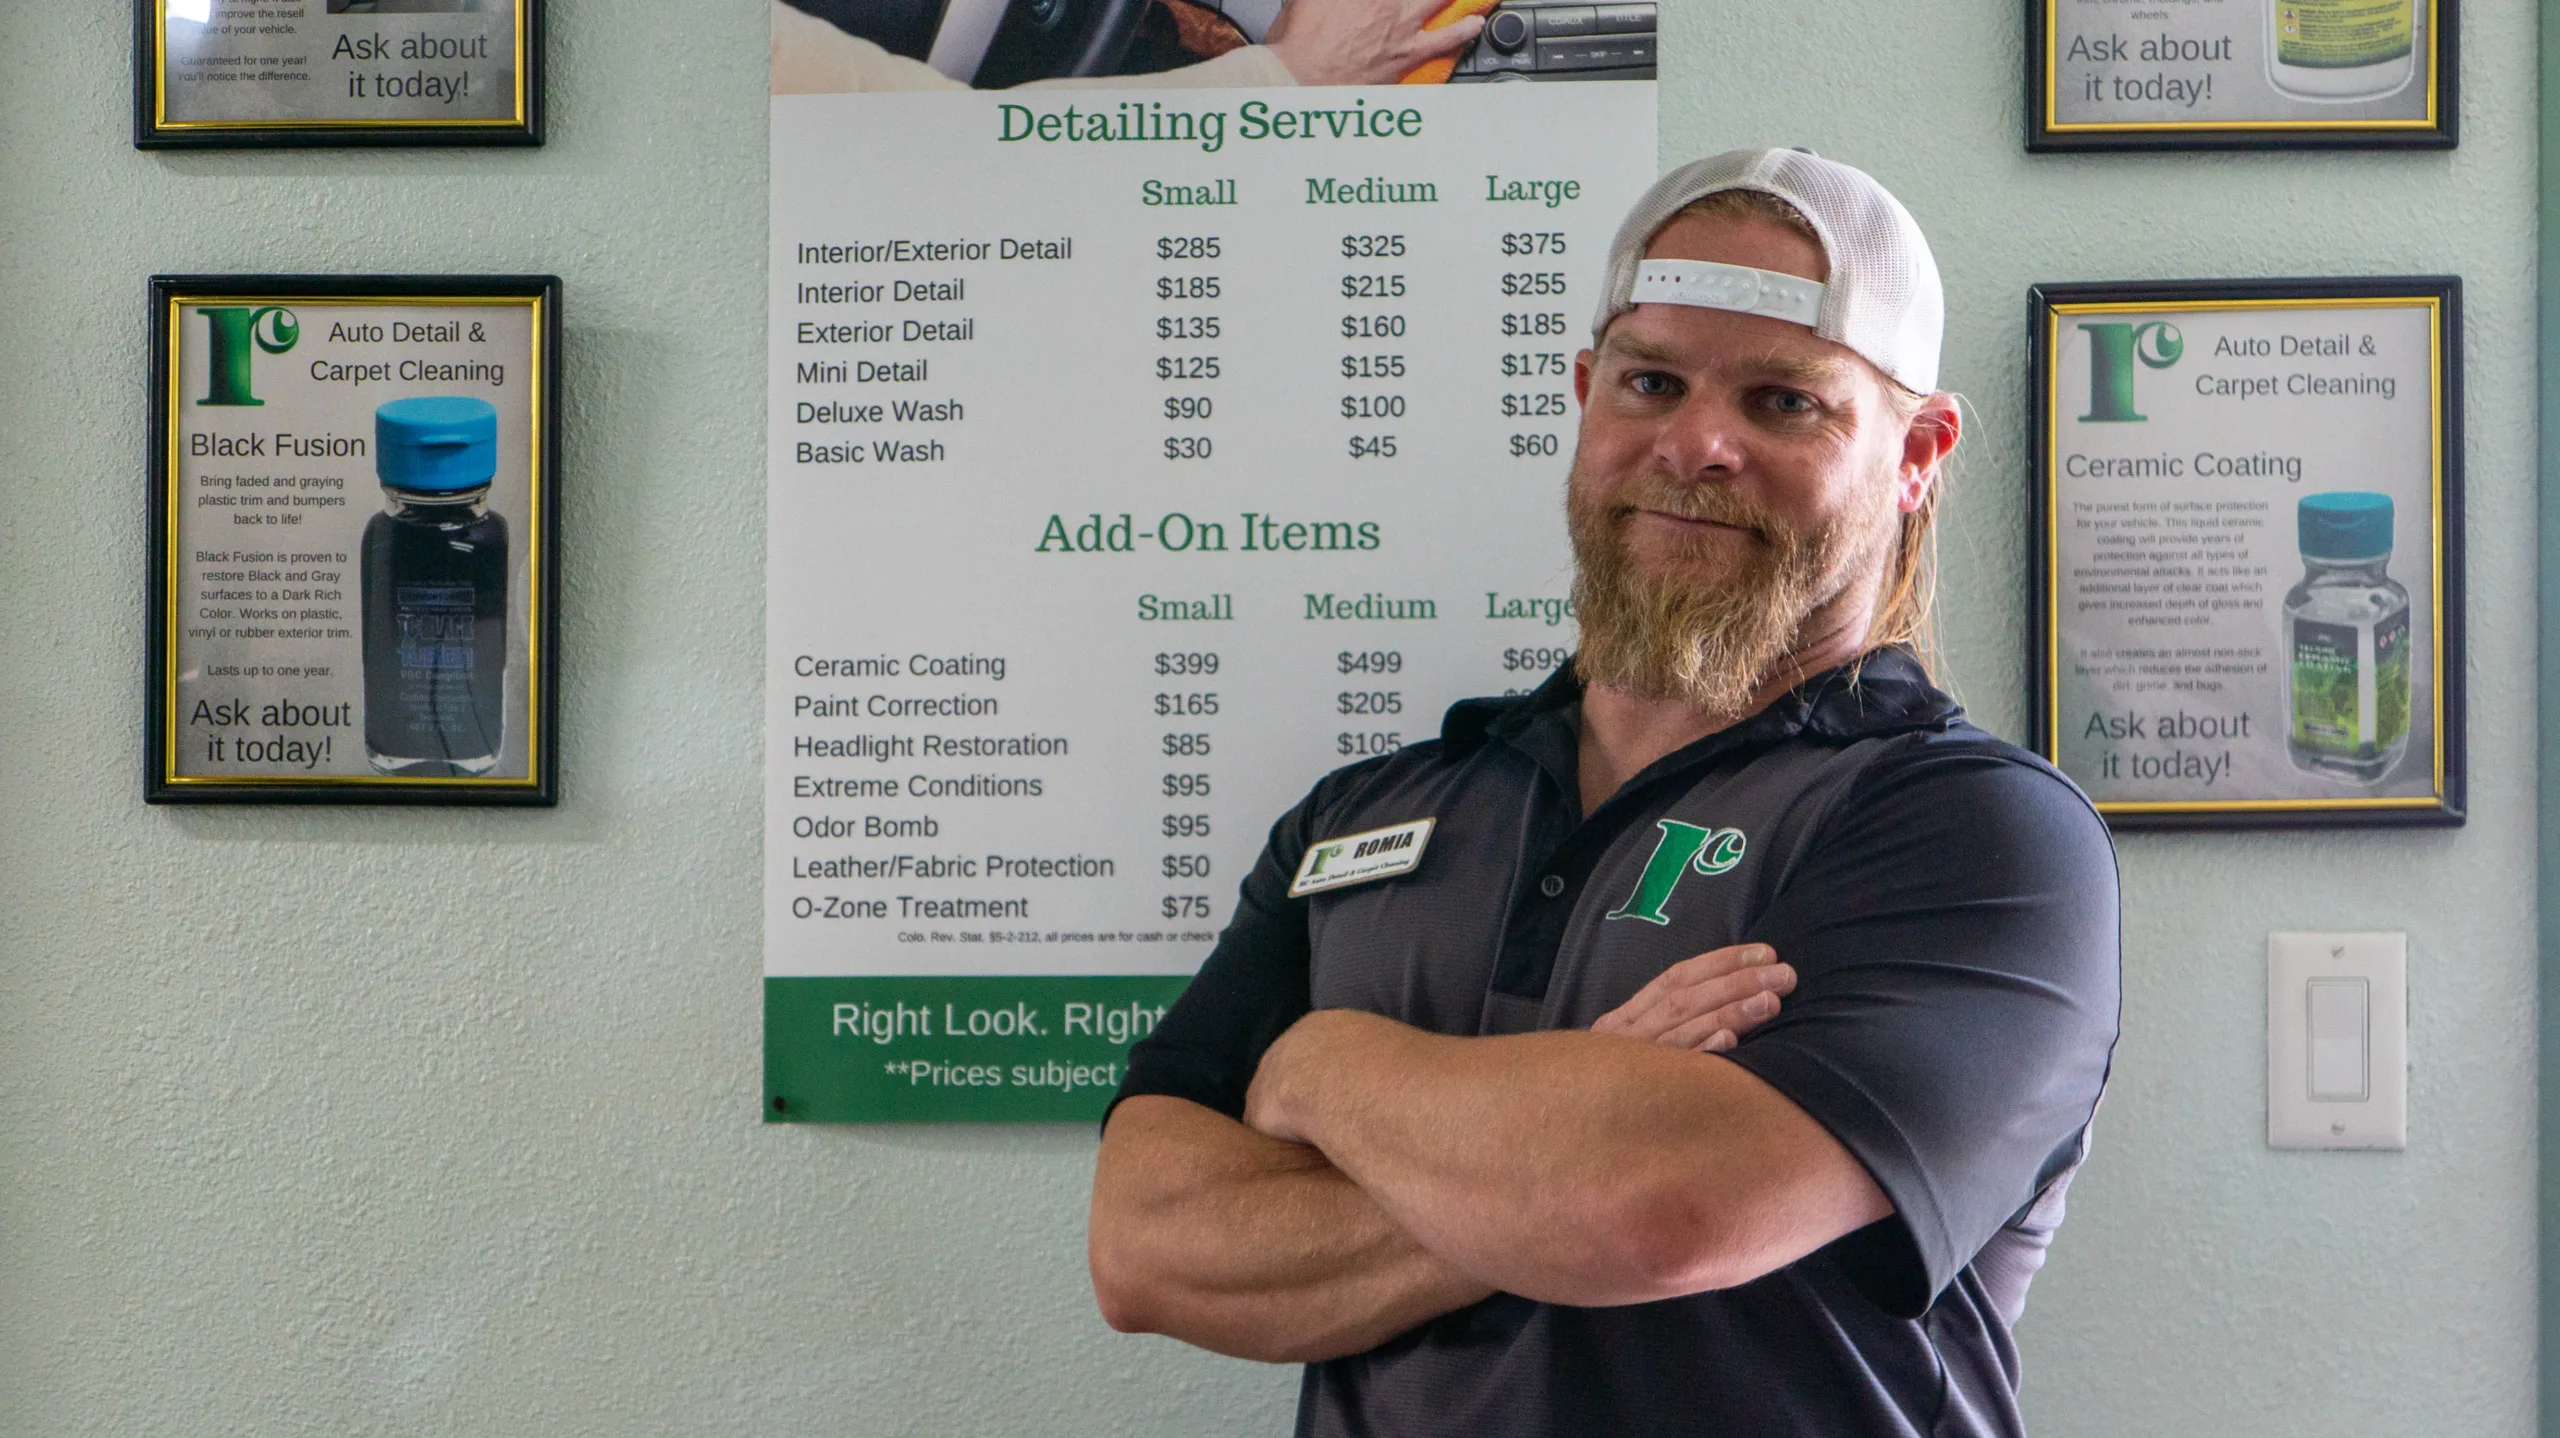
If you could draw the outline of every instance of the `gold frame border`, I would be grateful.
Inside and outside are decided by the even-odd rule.
[[[2045,16],[2043,55],[2043,130],[2049,134],[2152,133],[2200,133],[2250,131],[2285,132],[2428,130],[2440,125],[2440,0],[2425,0],[2428,43],[2424,76],[2426,100],[2424,118],[2399,120],[2241,120],[2217,122],[2163,121],[2059,121],[2056,52],[2058,45],[2058,0],[2043,0]]]
[[[167,509],[168,548],[163,558],[167,609],[164,613],[161,782],[165,786],[331,788],[351,785],[426,788],[540,790],[546,757],[542,750],[544,608],[544,502],[550,457],[544,449],[548,399],[544,388],[545,296],[265,295],[243,293],[215,295],[172,294],[167,300],[168,349],[166,463],[158,499]],[[531,430],[529,440],[528,609],[526,709],[528,773],[524,778],[357,776],[181,775],[177,770],[178,739],[177,710],[181,528],[179,443],[184,375],[183,315],[187,306],[215,303],[278,304],[299,307],[381,307],[436,306],[523,307],[530,311]]]
[[[521,129],[530,126],[527,65],[530,43],[530,7],[526,0],[509,0],[515,15],[515,62],[512,68],[514,99],[512,114],[504,119],[335,119],[321,118],[278,120],[171,121],[168,117],[168,0],[153,0],[153,129],[175,131],[312,129]]]
[[[2401,296],[2073,302],[2046,306],[2046,391],[2042,398],[2046,436],[2044,499],[2046,511],[2044,605],[2047,688],[2045,760],[2069,777],[2061,762],[2062,632],[2059,593],[2061,554],[2059,542],[2061,323],[2066,315],[2162,313],[2259,309],[2304,309],[2423,308],[2428,316],[2430,396],[2430,601],[2432,745],[2432,796],[2358,799],[2276,799],[2216,801],[2091,801],[2101,814],[2190,814],[2266,812],[2356,812],[2384,809],[2441,809],[2446,801],[2447,745],[2445,625],[2444,486],[2445,411],[2442,295],[2416,294]]]

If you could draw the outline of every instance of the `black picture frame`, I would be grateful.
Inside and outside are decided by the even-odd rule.
[[[2466,805],[2465,606],[2463,504],[2463,387],[2461,282],[2457,276],[2428,276],[2190,280],[2042,284],[2029,288],[2029,607],[2027,670],[2031,678],[2031,748],[2062,769],[2061,658],[2064,631],[2058,530],[2061,467],[2057,454],[2061,320],[2074,313],[2224,309],[2276,305],[2315,309],[2322,305],[2425,304],[2434,313],[2434,468],[2432,732],[2437,745],[2431,798],[2138,802],[2095,801],[2110,826],[2120,829],[2189,829],[2461,825]]]
[[[2350,121],[2280,120],[2191,124],[2160,122],[2077,123],[2059,120],[2055,50],[2059,40],[2053,12],[2061,0],[2025,0],[2027,42],[2024,91],[2025,149],[2033,153],[2225,150],[2272,150],[2451,149],[2458,146],[2459,88],[2459,0],[2419,0],[2428,7],[2430,60],[2420,67],[2431,101],[2424,121]]]
[[[144,797],[151,804],[308,804],[551,806],[559,801],[559,631],[562,285],[555,275],[155,275],[148,283],[150,433],[144,494],[148,517]],[[527,773],[521,777],[267,776],[236,778],[188,775],[177,761],[177,695],[181,540],[178,427],[181,417],[182,342],[178,326],[188,307],[208,301],[300,305],[530,304],[532,380],[528,512],[534,532],[524,542],[530,561],[526,657]],[[359,586],[351,581],[340,586],[351,597]]]
[[[242,149],[539,146],[545,142],[546,47],[545,0],[518,0],[517,101],[514,115],[504,120],[434,121],[187,122],[171,122],[165,116],[166,72],[163,41],[168,0],[133,0],[133,146],[138,149]],[[306,0],[308,9],[319,10],[325,0]]]

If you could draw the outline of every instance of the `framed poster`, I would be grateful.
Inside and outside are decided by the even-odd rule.
[[[159,276],[150,281],[149,671],[144,790],[149,803],[278,802],[547,805],[556,801],[560,282],[549,276]]]
[[[543,139],[544,0],[134,0],[135,145],[140,148],[539,145]]]
[[[1041,34],[983,33],[885,27],[878,7],[807,4],[773,14],[764,876],[765,1116],[769,1122],[1095,1122],[1145,1036],[1209,954],[1274,821],[1330,769],[1431,737],[1454,700],[1533,687],[1574,651],[1569,552],[1556,501],[1572,455],[1572,371],[1618,222],[1654,179],[1653,6],[1506,7],[1444,83],[1396,84],[1412,67],[1383,32],[1343,49],[1338,83],[1290,84],[1254,18],[1223,38],[1168,26],[1094,59],[1065,20]],[[926,59],[986,86],[1070,75],[1131,77],[1126,90],[918,89]],[[1183,89],[1141,87],[1170,66]]]
[[[2220,0],[2128,10],[2114,0],[2028,0],[2027,148],[2032,151],[2323,148],[2452,148],[2457,144],[2458,0]]]
[[[2121,827],[2461,823],[2464,811],[2460,281],[2450,277],[2056,284],[2030,291],[2035,744]]]

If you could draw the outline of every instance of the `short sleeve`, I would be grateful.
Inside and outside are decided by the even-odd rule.
[[[1264,1053],[1283,1031],[1310,1010],[1310,942],[1305,902],[1287,896],[1323,791],[1322,787],[1277,821],[1261,856],[1242,884],[1235,913],[1196,977],[1151,1033],[1132,1047],[1126,1076],[1112,1104],[1140,1094],[1162,1094],[1183,1098],[1241,1120],[1247,1091]]]
[[[1862,1288],[1894,1313],[1916,1317],[2077,1151],[2104,1086],[2120,1016],[2118,878],[2105,825],[2069,781],[2002,744],[1933,733],[1898,739],[1836,805],[1750,936],[1768,944],[1800,975],[1778,1018],[1748,1037],[1730,1056],[1807,1111],[1862,1163],[1894,1206],[1897,1217],[1836,1247]]]

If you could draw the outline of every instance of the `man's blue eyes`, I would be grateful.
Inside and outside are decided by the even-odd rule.
[[[1761,403],[1780,414],[1792,417],[1806,416],[1819,412],[1819,406],[1811,397],[1799,392],[1782,390],[1767,392],[1761,398]],[[1630,386],[1638,393],[1648,397],[1668,397],[1679,392],[1679,382],[1671,376],[1657,372],[1639,372],[1629,377]]]

